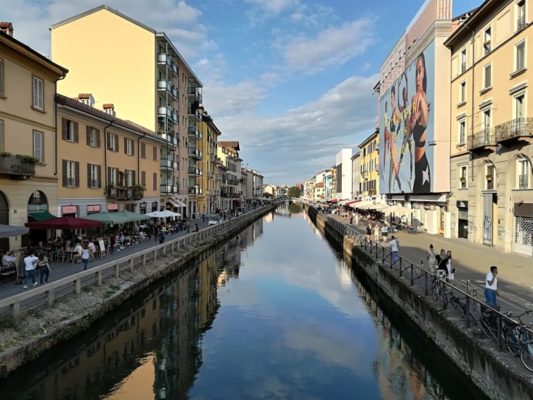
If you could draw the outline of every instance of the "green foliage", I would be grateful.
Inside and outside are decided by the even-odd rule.
[[[292,198],[297,198],[301,196],[301,192],[300,188],[296,187],[297,186],[293,186],[289,188],[288,192],[288,196]]]

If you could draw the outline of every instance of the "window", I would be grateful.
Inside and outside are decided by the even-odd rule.
[[[525,62],[525,54],[526,50],[525,45],[525,41],[521,42],[515,46],[515,71],[517,72],[522,70],[526,67]]]
[[[76,161],[62,160],[63,187],[68,187],[70,188],[79,187],[79,162]]]
[[[466,142],[466,121],[467,120],[463,119],[459,121],[458,143],[460,145],[464,145]]]
[[[466,71],[467,55],[466,49],[463,49],[461,52],[460,65],[460,73],[462,73]]]
[[[146,187],[146,173],[145,171],[141,171],[141,180],[140,184],[144,187]]]
[[[44,163],[44,149],[43,132],[35,131],[33,131],[33,157],[38,160],[39,163]]]
[[[483,82],[484,84],[483,89],[487,89],[491,87],[492,82],[491,77],[492,76],[491,72],[491,64],[489,64],[485,66],[483,72]]]
[[[0,97],[1,97],[5,96],[5,88],[4,68],[5,70],[4,64],[4,60],[0,59]]]
[[[135,185],[135,171],[133,170],[125,170],[124,176],[125,180],[125,186],[131,187]]]
[[[494,183],[495,177],[495,169],[493,165],[487,165],[485,169],[486,171],[486,189],[489,190],[493,190],[495,187],[495,181]]]
[[[525,93],[522,93],[514,97],[514,112],[515,120],[520,120],[525,117]]]
[[[487,28],[484,33],[484,38],[483,49],[484,55],[486,55],[490,53],[491,49],[491,28]]]
[[[153,146],[153,160],[156,161],[157,161],[157,147],[155,146]]]
[[[0,153],[4,152],[5,150],[5,141],[4,124],[4,120],[1,120],[0,118]]]
[[[524,0],[519,0],[516,5],[517,9],[517,30],[519,30],[523,29],[526,25],[526,1]]]
[[[62,120],[62,139],[66,141],[73,142],[78,142],[78,123],[64,118]]]
[[[132,139],[124,138],[124,148],[125,154],[132,156],[134,155],[134,142]]]
[[[153,173],[153,191],[156,191],[157,189],[157,173]]]
[[[459,104],[464,104],[466,101],[466,82],[462,82],[460,85],[459,98]]]
[[[32,78],[33,82],[32,87],[32,104],[33,108],[40,110],[44,110],[44,81],[40,78],[33,76]]]
[[[467,177],[468,175],[467,170],[467,166],[460,166],[460,188],[467,188]]]
[[[145,143],[141,143],[141,147],[140,151],[141,153],[141,157],[142,159],[146,159],[146,145]]]
[[[87,164],[87,184],[88,188],[101,188],[101,167],[100,165],[92,164],[88,163],[90,164]]]
[[[119,173],[118,169],[113,167],[108,167],[108,185],[111,186],[115,186],[117,185],[119,181],[119,176],[118,178]]]
[[[524,158],[519,158],[517,161],[517,188],[520,189],[528,189],[529,187],[529,169],[530,169],[528,160]]]
[[[107,149],[111,151],[117,152],[119,151],[118,136],[117,134],[112,133],[108,132],[107,137]]]
[[[483,131],[487,132],[490,130],[491,124],[491,110],[492,109],[488,108],[482,111],[482,115],[483,121],[482,120],[483,126]]]
[[[99,148],[100,146],[100,133],[99,129],[89,126],[87,126],[86,129],[87,141],[87,145],[91,147]]]

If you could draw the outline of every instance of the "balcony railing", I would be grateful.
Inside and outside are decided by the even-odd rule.
[[[202,151],[194,148],[188,148],[188,152],[189,156],[190,156],[197,159],[202,159]]]
[[[179,119],[178,120],[178,115],[176,111],[171,107],[167,106],[162,106],[158,107],[158,117],[163,118],[167,118],[171,120],[172,122],[177,123]]]
[[[0,174],[13,176],[18,177],[23,179],[35,175],[35,161],[30,159],[32,157],[23,157],[15,155],[0,155]]]
[[[198,109],[194,111],[189,106],[188,111],[188,116],[191,117],[195,118],[197,121],[201,121],[201,113],[199,109]]]
[[[192,97],[198,101],[198,103],[202,103],[202,95],[199,87],[191,86],[189,86],[188,89],[188,95]]]
[[[162,184],[161,186],[160,184],[160,193],[163,194],[170,194],[177,193],[179,192],[179,188],[178,185],[166,185]]]
[[[202,171],[198,168],[193,167],[189,167],[188,170],[188,174],[192,176],[202,176]]]
[[[178,142],[176,138],[174,136],[164,133],[160,134],[161,138],[165,140],[168,144],[173,146],[177,146]]]
[[[157,63],[160,65],[165,65],[176,74],[178,73],[178,69],[177,64],[173,61],[171,56],[168,54],[164,53],[162,54],[158,54],[157,59]]]
[[[469,137],[468,148],[469,151],[482,150],[492,146],[496,146],[496,140],[493,128],[485,127],[485,128]]]
[[[172,160],[170,159],[162,159],[164,158],[160,159],[160,166],[163,168],[165,168],[177,170],[178,168],[178,164]]]
[[[202,189],[200,187],[196,186],[192,187],[189,187],[188,189],[188,193],[191,194],[202,194]]]
[[[517,118],[510,121],[500,124],[495,127],[496,141],[499,142],[504,142],[510,140],[517,139],[523,137],[533,137],[533,118]]]
[[[202,139],[202,135],[201,134],[196,126],[189,126],[188,129],[188,133],[189,137],[193,138],[197,140],[201,140]]]
[[[157,89],[161,91],[165,91],[167,92],[175,98],[178,98],[178,91],[176,87],[169,81],[165,80],[159,80],[157,84]]]
[[[108,186],[106,192],[106,196],[108,199],[119,200],[138,200],[142,199],[143,195],[143,191],[137,187],[133,186],[124,187],[112,186]]]
[[[529,187],[529,176],[526,174],[522,175],[519,175],[518,178],[518,188],[521,189],[528,189]]]

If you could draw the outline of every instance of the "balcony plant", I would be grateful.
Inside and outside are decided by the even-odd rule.
[[[16,155],[16,158],[20,159],[31,164],[36,164],[39,160],[36,158],[32,156],[28,155]]]
[[[8,157],[12,156],[12,153],[8,152],[0,152],[0,156],[4,157]]]

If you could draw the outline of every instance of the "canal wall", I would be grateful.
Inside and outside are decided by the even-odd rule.
[[[120,306],[138,293],[187,268],[209,251],[219,246],[274,209],[276,205],[272,204],[235,218],[233,224],[228,225],[228,229],[181,247],[176,246],[177,253],[163,251],[145,267],[130,271],[107,281],[102,284],[88,287],[82,291],[62,298],[49,307],[45,306],[9,317],[3,316],[0,322],[0,331],[12,331],[15,343],[6,347],[0,340],[0,379],[6,378],[13,371],[37,358],[45,352],[55,349],[62,343],[91,328],[92,324]]]
[[[462,319],[448,311],[439,309],[430,296],[426,296],[424,292],[419,286],[410,284],[408,277],[401,277],[386,264],[376,261],[376,257],[371,255],[372,250],[368,251],[359,244],[355,237],[341,233],[337,221],[333,222],[314,208],[306,206],[306,212],[321,233],[350,259],[352,265],[366,275],[423,333],[433,343],[484,393],[491,399],[533,400],[533,376],[507,354],[499,351],[487,340],[475,334],[474,330],[466,328]]]

